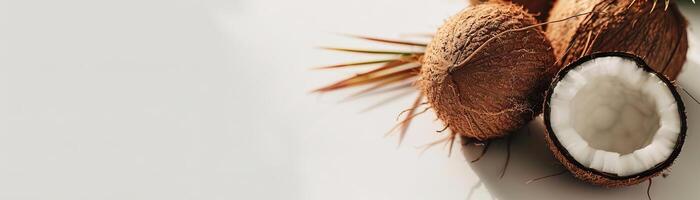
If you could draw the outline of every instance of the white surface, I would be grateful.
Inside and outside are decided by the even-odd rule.
[[[0,199],[145,199],[466,199],[491,199],[487,189],[500,199],[538,199],[538,195],[559,195],[637,199],[643,196],[642,185],[619,190],[605,190],[579,183],[566,176],[533,185],[522,184],[526,180],[556,170],[544,167],[548,153],[528,154],[523,149],[542,150],[543,146],[525,146],[529,140],[515,140],[515,154],[505,178],[499,182],[495,177],[503,160],[502,147],[496,144],[483,160],[471,168],[458,153],[447,159],[445,150],[431,150],[422,155],[413,147],[440,138],[433,131],[441,128],[429,113],[415,122],[404,145],[397,149],[395,138],[383,139],[382,133],[393,125],[395,115],[411,101],[409,97],[363,115],[357,112],[377,101],[373,98],[344,104],[336,103],[342,95],[311,96],[307,91],[347,74],[311,71],[311,67],[358,59],[352,55],[325,52],[314,48],[319,45],[362,46],[367,44],[338,36],[334,33],[353,33],[377,36],[397,37],[399,33],[424,33],[434,31],[442,20],[462,7],[464,1],[413,0],[400,2],[387,0],[333,1],[315,0],[285,1],[235,0],[133,0],[111,1],[77,0],[32,0],[18,1],[2,0],[0,4],[0,182]],[[691,152],[700,151],[696,138],[690,135],[686,148],[670,178],[655,182],[654,195],[658,198],[675,194],[697,195],[693,181],[700,179],[695,170],[700,163]],[[699,112],[699,106],[690,104],[690,118]],[[687,81],[697,80],[685,75]]]

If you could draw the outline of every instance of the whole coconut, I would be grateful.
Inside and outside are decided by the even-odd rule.
[[[558,0],[550,13],[550,21],[569,17],[581,13],[592,12],[591,14],[562,22],[549,24],[547,28],[547,35],[552,42],[556,56],[562,59],[558,66],[563,67],[581,57],[597,52],[627,52],[641,57],[656,71],[667,76],[670,80],[675,80],[685,61],[688,46],[687,35],[687,22],[678,9],[676,4],[672,2],[666,11],[661,4],[654,8],[654,2],[649,0]]]
[[[521,7],[511,3],[493,1],[466,8],[448,20],[438,31],[433,40],[427,47],[420,75],[419,85],[437,115],[453,132],[469,138],[481,141],[501,137],[523,126],[535,116],[540,113],[545,89],[556,71],[553,65],[555,59],[551,45],[541,28],[536,27],[512,31],[517,29],[537,24],[536,19]]]

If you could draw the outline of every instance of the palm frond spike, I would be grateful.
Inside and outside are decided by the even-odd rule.
[[[351,67],[379,64],[381,65],[312,91],[321,93],[335,91],[342,89],[366,86],[366,88],[352,94],[345,99],[351,99],[372,93],[386,93],[398,90],[406,90],[406,93],[401,93],[380,102],[378,105],[394,100],[404,95],[418,92],[415,88],[414,84],[417,79],[422,64],[421,59],[425,52],[380,50],[327,47],[321,47],[322,49],[345,52],[395,56],[392,58],[339,64],[315,68],[318,69],[343,69]],[[420,92],[418,96],[414,101],[406,117],[388,132],[387,135],[392,133],[398,129],[399,135],[399,146],[408,129],[413,118],[429,110],[430,106],[419,112],[417,109],[421,106],[424,95]],[[416,47],[420,47],[423,51],[428,44],[405,41],[362,36],[352,35],[345,35],[351,37],[381,43]],[[367,109],[375,108],[374,106]]]

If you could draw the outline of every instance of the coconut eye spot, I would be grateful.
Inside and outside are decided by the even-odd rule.
[[[591,169],[620,176],[634,175],[648,170],[668,159],[676,146],[678,137],[681,131],[681,118],[678,110],[679,105],[672,92],[672,86],[667,85],[655,74],[644,70],[633,60],[621,57],[608,56],[595,58],[582,63],[568,71],[555,85],[550,100],[550,113],[549,120],[556,139],[577,162]]]

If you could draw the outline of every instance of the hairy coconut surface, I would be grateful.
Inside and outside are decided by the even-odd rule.
[[[550,148],[558,160],[576,177],[591,183],[608,187],[618,187],[636,184],[658,175],[671,165],[681,150],[687,128],[683,102],[671,82],[648,67],[641,58],[630,54],[614,52],[610,53],[597,53],[581,58],[562,70],[555,79],[547,93],[545,104],[544,118],[547,131],[546,137]]]
[[[488,2],[467,8],[448,20],[438,31],[432,42],[428,45],[420,74],[419,85],[439,118],[455,133],[470,138],[482,141],[503,136],[521,127],[540,112],[544,91],[555,71],[552,66],[555,60],[552,47],[539,26],[518,31],[513,30],[537,24],[535,18],[519,6],[505,2]]]
[[[545,22],[548,18],[550,9],[553,8],[554,0],[470,0],[470,5],[474,5],[489,1],[509,1],[514,3],[514,4],[523,6],[528,12],[534,15],[537,20],[541,22]]]
[[[653,0],[558,0],[550,12],[549,20],[556,20],[582,13],[591,12],[593,13],[560,23],[549,24],[546,32],[548,37],[552,42],[557,58],[561,58],[560,68],[583,56],[598,52],[628,52],[640,56],[655,70],[665,75],[672,80],[675,80],[685,61],[688,46],[687,35],[687,22],[678,9],[676,4],[672,2],[666,10],[662,4],[656,5]]]

